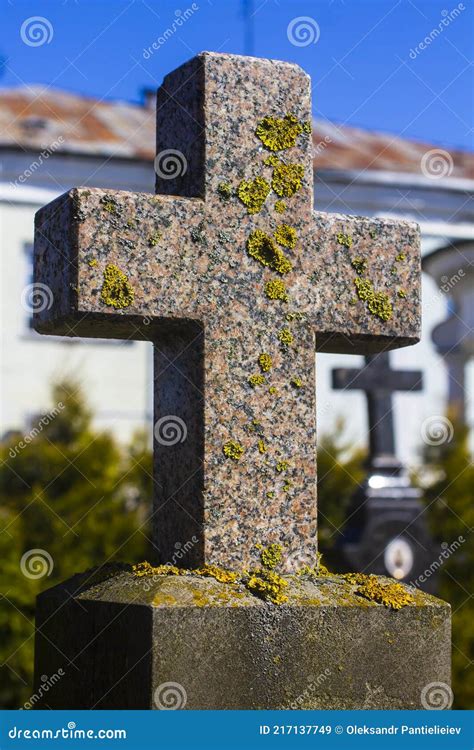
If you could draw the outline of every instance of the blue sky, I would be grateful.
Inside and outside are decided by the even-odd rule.
[[[442,145],[472,149],[473,81],[471,64],[473,47],[473,10],[471,1],[446,0],[252,0],[253,51],[255,55],[295,61],[313,76],[313,114],[333,121],[393,133]],[[0,85],[4,87],[40,83],[101,98],[139,101],[142,87],[157,87],[165,74],[202,49],[243,54],[247,49],[242,0],[197,0],[189,18],[178,27],[173,21],[193,5],[192,0],[2,0],[0,51],[7,59]],[[21,28],[28,39],[28,19],[41,15],[47,41],[35,47],[22,40]],[[167,28],[173,30],[168,39],[147,57],[143,52],[161,37]],[[420,42],[431,35],[431,40],[420,50]]]

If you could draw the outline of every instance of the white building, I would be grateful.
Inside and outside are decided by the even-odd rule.
[[[30,326],[28,286],[32,280],[31,258],[35,210],[77,184],[153,193],[154,179],[153,166],[155,126],[152,98],[148,97],[143,106],[99,101],[60,91],[30,87],[0,91],[0,225],[2,273],[2,432],[21,428],[49,405],[50,382],[67,375],[76,377],[83,385],[101,427],[112,427],[123,440],[151,418],[151,347],[150,343],[55,338],[37,335]],[[462,393],[469,389],[465,372],[467,359],[472,353],[472,301],[468,276],[474,245],[473,204],[474,156],[463,152],[443,150],[389,136],[316,121],[315,126],[315,206],[317,210],[377,216],[395,216],[417,220],[422,228],[424,256],[435,252],[439,262],[427,261],[423,284],[423,339],[418,345],[392,353],[394,367],[423,369],[425,388],[422,393],[395,396],[395,414],[400,458],[416,463],[421,426],[426,418],[444,414],[448,393],[460,395],[454,381],[461,381]],[[356,443],[365,441],[366,413],[363,395],[356,392],[341,393],[330,390],[330,371],[335,366],[357,366],[363,358],[344,355],[318,355],[318,404],[320,433],[329,432],[336,417],[350,414],[346,436]],[[456,321],[443,330],[442,344],[433,345],[430,332],[447,319]],[[448,356],[452,377],[450,387],[443,356]],[[456,351],[449,353],[451,330]]]

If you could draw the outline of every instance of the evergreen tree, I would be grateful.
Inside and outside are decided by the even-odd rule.
[[[108,433],[97,431],[92,425],[91,414],[76,383],[56,384],[52,393],[53,410],[37,419],[29,435],[12,435],[1,447],[0,479],[4,498],[1,509],[0,555],[2,562],[0,576],[0,664],[0,704],[5,708],[19,708],[31,694],[33,659],[35,598],[37,594],[76,573],[109,561],[138,561],[150,556],[147,516],[151,509],[152,467],[151,455],[143,435],[137,435],[130,449],[125,449]]]

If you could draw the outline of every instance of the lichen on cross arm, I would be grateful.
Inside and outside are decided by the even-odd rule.
[[[249,255],[258,261],[263,265],[271,268],[282,275],[288,273],[292,268],[291,263],[281,250],[277,246],[273,239],[267,234],[259,229],[255,229],[249,236],[247,240],[247,250]]]
[[[291,113],[287,113],[283,118],[278,118],[271,116],[264,117],[258,124],[255,132],[258,137],[266,148],[273,152],[287,149],[295,146],[298,136],[306,130],[306,123],[301,123],[295,115]]]
[[[242,180],[238,187],[237,193],[240,200],[246,207],[249,214],[255,214],[260,212],[271,189],[270,184],[263,178],[258,176],[253,180]]]
[[[280,300],[286,302],[288,301],[288,295],[286,286],[282,280],[278,279],[268,281],[265,285],[265,293],[268,299],[275,300]]]
[[[292,249],[296,246],[297,238],[297,232],[295,228],[286,224],[280,224],[276,229],[274,233],[274,237],[277,242],[281,245],[290,249]]]
[[[118,309],[127,307],[133,303],[134,297],[134,291],[125,273],[114,264],[108,264],[105,269],[103,275],[103,283],[101,291],[101,300],[107,305]]]

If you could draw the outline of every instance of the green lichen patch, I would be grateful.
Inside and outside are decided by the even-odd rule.
[[[246,206],[248,214],[255,214],[260,212],[271,189],[270,184],[263,178],[259,176],[252,180],[242,180],[238,187],[237,193],[240,200]]]
[[[271,369],[273,364],[272,357],[267,353],[261,353],[258,358],[258,363],[262,372],[267,372]]]
[[[258,228],[252,232],[247,241],[247,250],[249,255],[258,261],[264,266],[269,267],[282,275],[288,273],[292,268],[291,262],[286,257],[270,236]]]
[[[161,232],[159,230],[155,230],[148,238],[148,246],[151,247],[155,247],[159,242],[162,236]]]
[[[248,378],[248,382],[250,386],[254,388],[265,384],[267,382],[266,381],[265,377],[261,374],[253,374]]]
[[[284,460],[279,460],[281,461],[278,461],[275,467],[276,471],[279,473],[283,473],[287,471],[289,467],[289,465],[288,461]]]
[[[289,328],[285,328],[280,330],[278,334],[278,338],[283,347],[288,347],[293,344],[294,340],[293,334],[291,332]]]
[[[268,281],[265,285],[265,293],[267,297],[272,300],[280,300],[286,302],[288,301],[288,294],[286,286],[282,280],[278,279]]]
[[[339,244],[348,248],[352,247],[353,241],[351,236],[347,234],[345,234],[341,232],[342,233],[338,233],[337,238],[336,237],[338,244]]]
[[[301,189],[304,175],[304,168],[301,164],[279,162],[273,169],[272,180],[271,185],[274,191],[278,196],[287,198],[292,196]]]
[[[114,214],[118,214],[118,206],[116,201],[111,195],[105,194],[107,195],[102,196],[100,200],[103,209],[109,213]]]
[[[360,275],[364,274],[367,269],[368,264],[366,259],[365,259],[361,257],[356,257],[352,259],[351,263],[352,267],[356,270],[357,274]]]
[[[389,321],[393,316],[393,308],[392,303],[388,294],[384,292],[375,292],[373,298],[368,301],[368,308],[371,313],[384,321]]]
[[[304,126],[295,115],[288,113],[282,118],[277,118],[270,116],[264,117],[258,124],[255,132],[258,137],[266,148],[273,152],[287,149],[295,146],[299,135],[304,132]]]
[[[230,183],[226,182],[220,182],[217,187],[217,191],[220,197],[224,200],[229,200],[232,195],[232,187]]]
[[[366,302],[370,313],[378,317],[383,321],[387,321],[391,319],[393,315],[393,306],[388,294],[384,292],[375,292],[372,282],[369,279],[357,277],[354,281],[359,299]]]
[[[393,582],[383,582],[374,575],[363,576],[363,578],[359,578],[355,581],[359,584],[355,593],[369,600],[374,601],[392,609],[398,610],[406,605],[414,602],[414,597],[401,584]]]
[[[303,381],[298,377],[293,377],[292,379],[291,377],[290,383],[294,388],[301,389],[303,386]]]
[[[103,275],[103,283],[101,291],[101,299],[106,305],[111,306],[117,309],[125,308],[132,304],[134,299],[134,291],[128,280],[128,277],[115,264],[108,264],[105,269]]]
[[[225,456],[232,459],[236,461],[240,459],[244,453],[244,449],[241,444],[234,440],[229,440],[224,444],[222,449]]]
[[[401,262],[406,260],[406,254],[402,252],[398,253],[395,259],[397,262]]]
[[[284,213],[285,212],[287,207],[285,202],[281,200],[277,200],[274,207],[276,212],[280,214]]]
[[[260,556],[261,564],[269,569],[273,569],[277,567],[282,561],[283,549],[282,545],[274,543],[269,545],[268,547],[264,547],[260,543],[255,546],[260,550]]]
[[[274,237],[277,242],[281,245],[290,249],[292,249],[296,246],[297,238],[297,232],[295,228],[290,226],[287,224],[280,224],[276,229],[274,233]]]

